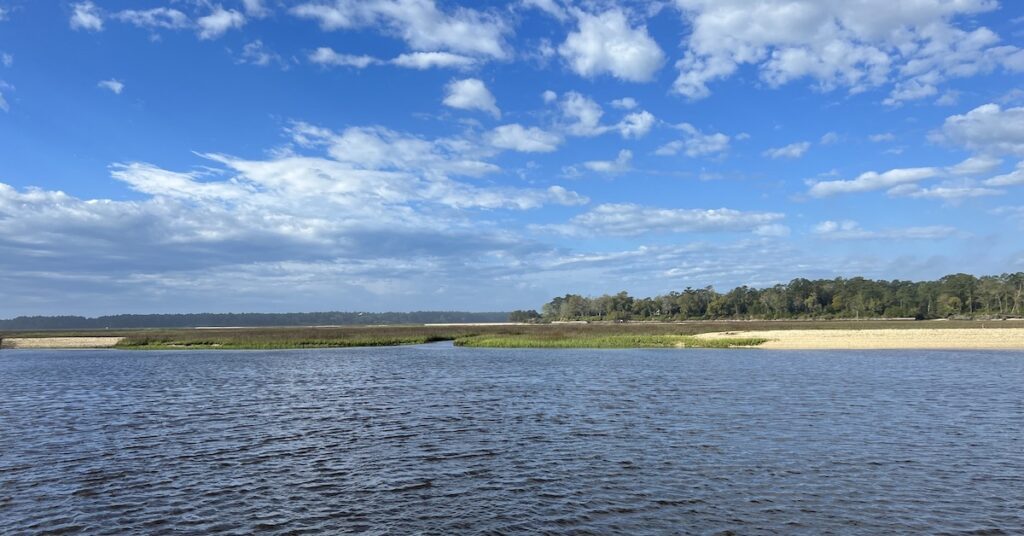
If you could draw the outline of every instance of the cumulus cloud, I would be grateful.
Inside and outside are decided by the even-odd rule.
[[[655,155],[668,156],[675,155],[681,152],[690,157],[697,157],[724,153],[729,149],[730,137],[722,133],[705,134],[689,123],[682,123],[676,127],[684,133],[684,138],[670,142],[656,149]]]
[[[623,149],[618,154],[615,160],[597,160],[584,162],[584,167],[592,171],[611,174],[624,172],[629,170],[633,155],[631,151]]]
[[[120,95],[125,87],[123,82],[116,79],[110,79],[101,81],[96,85],[99,87],[110,91],[115,94]]]
[[[445,68],[466,69],[475,66],[478,61],[471,57],[447,52],[415,52],[400,55],[391,60],[392,64],[402,67],[423,70],[434,68]]]
[[[538,230],[548,230],[569,235],[593,235],[634,236],[651,233],[675,233],[752,232],[775,225],[785,218],[785,214],[769,212],[745,212],[727,208],[713,209],[666,209],[626,203],[598,205],[591,210],[571,218],[568,224],[534,227]]]
[[[568,19],[569,15],[566,10],[561,7],[556,0],[521,0],[521,4],[526,7],[538,9],[550,15],[560,21],[564,21]]]
[[[631,26],[624,13],[616,8],[599,14],[591,14],[578,10],[573,10],[577,20],[577,29],[569,34],[566,40],[557,50],[574,72],[585,77],[609,74],[622,80],[634,82],[649,82],[665,61],[664,53],[647,32],[646,26]]]
[[[451,81],[446,87],[446,95],[443,101],[444,105],[454,108],[466,110],[478,110],[486,112],[497,118],[501,118],[501,112],[496,103],[495,97],[481,80],[473,78]]]
[[[1024,161],[1018,163],[1015,169],[1008,173],[993,177],[984,181],[984,184],[988,186],[1001,186],[1024,185]]]
[[[271,14],[271,10],[264,4],[263,0],[242,0],[245,12],[249,17],[258,18],[263,18],[268,16]]]
[[[781,147],[769,149],[761,153],[765,156],[773,159],[786,158],[794,159],[802,157],[809,149],[812,143],[804,141],[805,142],[797,142]]]
[[[498,167],[481,159],[488,154],[459,138],[442,138],[429,140],[381,127],[353,127],[337,132],[300,122],[293,125],[289,130],[293,140],[302,147],[325,147],[331,158],[354,168],[379,171],[395,171],[416,172],[433,176],[461,175],[477,177],[498,171]]]
[[[611,105],[616,108],[626,110],[632,110],[638,106],[638,102],[634,99],[630,97],[623,97],[625,98],[616,99],[611,102]]]
[[[128,23],[141,28],[154,29],[181,29],[191,26],[191,22],[188,16],[184,13],[176,9],[163,7],[144,10],[125,10],[115,13],[112,17],[122,22]]]
[[[887,229],[875,231],[863,229],[858,222],[850,220],[838,221],[828,220],[815,225],[813,232],[817,237],[832,240],[932,240],[952,237],[959,232],[954,228],[947,226],[927,226]]]
[[[459,8],[447,13],[438,8],[433,0],[371,0],[356,2],[348,0],[335,0],[302,3],[289,10],[294,16],[316,20],[325,31],[371,27],[380,27],[389,33],[401,37],[412,49],[420,51],[436,51],[441,50],[476,56],[504,59],[510,56],[503,36],[510,30],[499,16],[468,8]]]
[[[945,185],[923,188],[916,184],[904,184],[888,190],[888,195],[905,197],[943,200],[949,202],[954,202],[969,198],[1004,195],[1004,191],[995,189],[966,185]]]
[[[102,31],[104,26],[101,10],[92,1],[86,1],[72,4],[72,14],[70,20],[70,27],[75,30]]]
[[[380,60],[367,55],[355,55],[340,53],[328,47],[319,47],[308,56],[310,62],[325,66],[338,67],[352,67],[361,69],[373,64],[377,64]]]
[[[100,280],[109,290],[140,281],[167,292],[169,286],[205,280],[214,283],[216,273],[231,273],[242,286],[255,271],[264,275],[253,287],[265,291],[309,269],[314,273],[346,273],[367,284],[381,284],[392,276],[429,272],[432,278],[472,277],[466,270],[486,279],[514,258],[526,258],[535,247],[509,232],[471,217],[474,210],[531,210],[547,205],[582,205],[589,199],[564,187],[526,188],[478,185],[454,179],[454,175],[485,173],[467,152],[476,150],[457,140],[430,140],[373,127],[355,127],[338,132],[300,123],[290,130],[297,146],[308,153],[285,152],[273,157],[252,159],[220,154],[202,154],[206,165],[194,170],[172,170],[139,161],[111,165],[111,176],[135,192],[133,201],[80,198],[56,191],[0,185],[0,276],[7,284],[24,273],[30,273],[37,291],[46,274],[64,274],[80,283],[90,279]]]
[[[675,4],[693,30],[686,41],[684,56],[676,64],[679,74],[673,89],[688,98],[703,98],[710,94],[709,83],[732,76],[744,65],[755,65],[763,82],[776,87],[804,77],[812,80],[818,89],[827,91],[842,87],[853,93],[892,83],[886,104],[892,105],[937,94],[937,86],[948,79],[986,73],[998,68],[1014,71],[1023,69],[1024,53],[1013,45],[1001,45],[998,36],[987,28],[961,29],[955,25],[954,18],[994,10],[999,4],[990,0],[919,0],[909,5],[885,0],[766,0],[753,3],[743,0],[676,0]]]
[[[840,139],[839,133],[834,132],[829,132],[821,136],[818,144],[825,145],[831,145],[837,143]]]
[[[993,171],[999,167],[1002,163],[1002,159],[983,155],[970,157],[959,163],[946,169],[951,175],[958,176],[973,176],[985,174]]]
[[[825,197],[839,194],[864,192],[895,187],[904,184],[912,183],[940,176],[942,172],[940,168],[928,167],[918,168],[897,168],[881,173],[871,171],[863,173],[854,179],[850,180],[821,181],[812,183],[808,193],[814,197]]]
[[[246,23],[246,17],[240,12],[233,9],[225,9],[220,5],[214,6],[209,14],[198,18],[196,22],[198,26],[198,35],[200,39],[206,40],[218,38],[231,29],[240,28]]]
[[[537,127],[525,127],[517,123],[504,125],[495,128],[486,134],[485,138],[490,145],[497,148],[525,152],[552,152],[561,144],[562,138],[558,134],[546,131]]]
[[[887,133],[880,133],[871,135],[868,137],[869,141],[876,143],[889,142],[894,141],[896,138],[893,133],[885,132]]]
[[[280,65],[283,68],[287,69],[287,64],[280,55],[268,49],[261,40],[255,40],[244,45],[240,55],[237,61],[240,63],[262,66],[267,66],[275,63]]]
[[[593,100],[577,92],[570,91],[564,94],[560,102],[559,106],[566,121],[565,129],[568,134],[575,136],[595,136],[607,132],[608,128],[599,124],[604,113],[602,108]]]
[[[646,135],[652,128],[656,121],[655,116],[645,110],[639,112],[627,114],[614,128],[618,131],[623,138],[640,138]]]
[[[957,145],[981,153],[992,155],[1009,154],[1024,155],[1024,107],[1002,109],[998,104],[989,103],[978,107],[964,114],[951,116],[946,119],[941,129],[930,134],[931,140]]]

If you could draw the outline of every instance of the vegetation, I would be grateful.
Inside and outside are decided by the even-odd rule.
[[[263,313],[133,314],[106,316],[91,318],[76,316],[23,316],[7,320],[0,320],[0,330],[52,330],[167,328],[216,327],[342,326],[347,325],[397,325],[404,324],[504,322],[509,314],[502,312],[484,313],[423,311],[406,313],[326,312],[267,314]]]
[[[457,339],[454,345],[472,347],[501,348],[728,348],[758,346],[767,340],[762,338],[738,338],[702,339],[691,336],[675,335],[632,335],[584,336],[568,338],[556,338],[532,337],[528,335],[511,335],[501,336],[484,335]]]
[[[127,349],[268,349],[313,348],[417,344],[438,341],[456,341],[459,345],[472,346],[556,348],[581,347],[662,347],[655,343],[686,342],[686,337],[702,333],[756,330],[821,329],[877,329],[896,328],[907,329],[1006,328],[1021,327],[1019,322],[988,322],[964,320],[925,322],[882,320],[716,320],[666,323],[652,322],[601,322],[570,324],[486,325],[462,326],[362,326],[294,328],[193,329],[60,331],[0,331],[0,337],[64,337],[87,336],[126,337],[119,347]],[[745,346],[748,341],[726,340],[725,345]],[[719,343],[712,341],[699,341],[703,348]]]
[[[1024,273],[979,277],[966,274],[952,274],[935,281],[922,282],[871,280],[862,278],[817,280],[795,279],[788,284],[759,289],[742,286],[725,293],[716,292],[712,287],[685,290],[651,298],[635,298],[624,292],[592,298],[571,294],[556,298],[543,306],[541,317],[546,321],[603,320],[769,319],[949,318],[1016,317],[1024,315]]]

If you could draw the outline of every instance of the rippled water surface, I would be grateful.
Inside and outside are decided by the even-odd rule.
[[[463,533],[726,533],[749,534],[1024,533],[1024,354],[1017,352],[806,352],[680,350],[570,351],[461,349],[442,344],[416,347],[259,352],[0,351],[0,533],[140,533]]]

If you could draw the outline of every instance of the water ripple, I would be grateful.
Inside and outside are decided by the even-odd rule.
[[[11,351],[0,355],[0,533],[91,534],[157,533],[290,534],[340,533],[747,534],[1021,534],[1024,524],[1024,353],[994,352],[539,351],[460,349],[424,347],[258,352]]]

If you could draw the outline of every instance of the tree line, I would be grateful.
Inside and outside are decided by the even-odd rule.
[[[935,281],[870,280],[862,277],[810,280],[801,278],[763,289],[741,286],[721,294],[711,287],[686,289],[655,297],[635,298],[624,291],[617,294],[589,297],[573,294],[557,297],[544,305],[540,314],[533,311],[515,311],[523,321],[744,319],[914,318],[919,319],[994,317],[1019,317],[1024,315],[1024,272],[978,277],[962,273],[948,275]]]
[[[163,328],[228,327],[313,326],[396,324],[453,323],[473,323],[504,322],[510,313],[499,312],[417,311],[400,313],[334,312],[291,313],[208,313],[186,314],[130,314],[103,316],[93,318],[78,316],[23,316],[7,320],[0,320],[0,330],[18,330]]]

